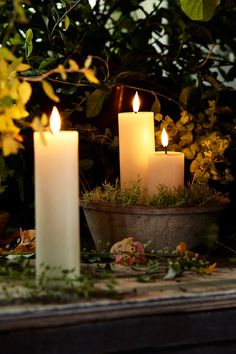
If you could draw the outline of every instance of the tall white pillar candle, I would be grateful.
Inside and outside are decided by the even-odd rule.
[[[147,192],[150,197],[158,193],[158,185],[164,185],[170,188],[175,188],[184,185],[184,153],[181,152],[167,151],[168,137],[165,130],[163,128],[162,139],[162,143],[165,148],[165,151],[160,151],[154,152],[149,155],[148,171],[147,186]]]
[[[136,106],[140,104],[135,99],[138,97],[136,96],[133,104],[134,112],[126,112],[118,114],[119,138],[119,147],[120,169],[120,176],[121,188],[123,188],[132,181],[137,181],[139,178],[143,189],[146,188],[147,179],[148,159],[150,153],[155,150],[154,125],[154,116],[153,112],[138,112],[139,107]]]
[[[79,223],[79,174],[78,151],[78,132],[74,131],[67,131],[49,132],[44,132],[45,144],[42,140],[39,132],[34,133],[35,178],[35,207],[36,229],[36,276],[42,273],[42,264],[53,267],[70,270],[74,269],[73,275],[79,275],[80,271],[80,246]],[[60,117],[55,106],[50,120],[56,122]]]

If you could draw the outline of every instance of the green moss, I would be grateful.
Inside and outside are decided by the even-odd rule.
[[[98,187],[91,191],[85,192],[82,196],[82,200],[85,205],[92,203],[96,203],[126,206],[151,206],[159,208],[174,207],[186,207],[215,205],[216,203],[220,204],[222,196],[215,190],[204,184],[200,184],[196,183],[190,186],[175,188],[169,188],[163,185],[157,186],[157,193],[152,198],[148,198],[145,192],[141,188],[139,182],[131,182],[126,188],[121,190],[119,184],[112,185],[105,182],[102,186]]]

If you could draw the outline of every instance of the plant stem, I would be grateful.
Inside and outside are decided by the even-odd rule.
[[[232,249],[231,247],[227,246],[219,241],[216,241],[216,244],[223,247],[228,250],[231,251],[235,256],[236,254],[236,250]]]

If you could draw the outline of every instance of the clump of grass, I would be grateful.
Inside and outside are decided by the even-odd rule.
[[[157,194],[150,199],[149,204],[153,206],[158,208],[173,207],[185,207],[202,206],[206,206],[215,205],[216,203],[220,203],[220,194],[215,190],[207,186],[209,185],[196,183],[191,186],[185,187],[180,187],[171,189],[163,185],[158,186],[157,190]]]
[[[217,191],[204,184],[200,184],[196,183],[190,186],[174,188],[169,188],[163,185],[157,186],[157,193],[151,198],[148,197],[146,191],[143,191],[139,182],[133,182],[127,185],[125,189],[121,189],[117,181],[115,185],[105,182],[103,185],[83,194],[82,199],[85,206],[91,203],[97,203],[124,206],[152,206],[157,208],[176,207],[208,206],[213,205],[220,204],[222,197]]]
[[[145,205],[145,196],[142,190],[139,182],[133,182],[127,185],[125,189],[121,189],[118,180],[115,185],[110,185],[112,184],[106,182],[102,184],[103,185],[92,190],[93,191],[86,192],[82,195],[82,199],[85,205],[91,203],[111,204],[114,205],[132,206]]]

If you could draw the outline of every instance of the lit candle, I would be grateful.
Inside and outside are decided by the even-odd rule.
[[[147,183],[147,187],[148,195],[151,196],[157,194],[157,189],[158,185],[164,185],[170,188],[180,187],[184,185],[184,153],[180,152],[167,151],[168,141],[168,136],[165,129],[163,129],[162,134],[162,144],[165,149],[164,151],[158,151],[150,154],[149,157],[148,174]]]
[[[120,176],[121,188],[123,188],[132,181],[140,180],[142,188],[146,188],[148,161],[148,157],[151,152],[155,150],[154,125],[154,116],[153,112],[139,112],[139,97],[136,91],[133,102],[133,112],[118,113],[119,139],[119,147],[120,169]]]
[[[80,248],[79,225],[79,179],[78,146],[78,132],[74,131],[60,131],[60,116],[56,107],[54,107],[52,113],[50,121],[50,130],[44,133],[46,143],[43,142],[39,132],[34,133],[35,178],[35,208],[36,230],[36,276],[40,274],[43,270],[42,265],[70,270],[74,269],[73,275],[79,275],[80,271]],[[55,270],[53,274],[58,272]]]

